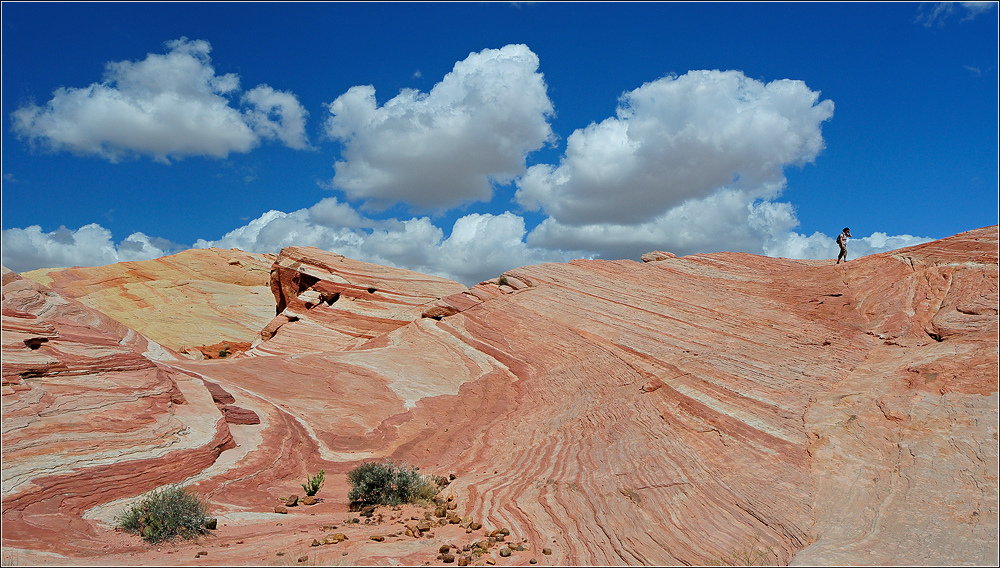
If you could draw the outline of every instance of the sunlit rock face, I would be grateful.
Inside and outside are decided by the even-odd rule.
[[[661,252],[640,260],[583,260],[518,268],[469,289],[447,280],[351,260],[313,248],[284,249],[269,269],[271,311],[248,351],[223,360],[153,359],[117,342],[129,332],[101,331],[129,363],[116,365],[137,391],[185,398],[156,406],[162,424],[197,424],[200,442],[177,450],[170,476],[184,475],[220,518],[209,560],[221,563],[274,563],[277,552],[319,563],[343,562],[342,552],[354,563],[436,564],[439,546],[485,539],[484,531],[505,527],[527,550],[489,556],[497,565],[550,564],[996,564],[997,560],[998,231],[996,226],[841,264],[722,253],[678,257]],[[7,456],[14,418],[34,413],[33,423],[59,425],[62,408],[25,395],[63,377],[60,365],[72,367],[66,348],[54,349],[71,336],[41,310],[11,303],[4,275],[4,543],[24,551],[43,550],[86,562],[174,563],[181,559],[115,536],[108,524],[121,499],[155,487],[169,476],[148,441],[171,435],[150,425],[125,463],[138,464],[128,484],[114,474],[102,444],[79,450],[73,482],[115,488],[112,494],[63,501],[26,481],[8,489],[8,462],[27,480],[62,450],[55,445]],[[421,538],[393,535],[412,514],[386,510],[384,524],[340,525],[348,515],[346,472],[362,462],[387,458],[418,466],[423,473],[456,476],[447,488],[458,513],[485,525],[475,535],[448,523]],[[317,504],[274,514],[277,502],[322,468],[328,478]],[[322,525],[336,525],[350,538],[330,547],[309,547]],[[23,536],[38,525],[78,528],[33,543]],[[90,429],[124,428],[91,419]],[[25,503],[28,494],[38,510],[54,514],[33,515]],[[8,374],[8,351],[20,362]],[[27,364],[44,374],[23,376]]]
[[[3,268],[2,316],[3,508],[4,546],[27,547],[37,550],[72,554],[92,549],[87,541],[95,536],[94,528],[79,520],[88,508],[170,483],[180,482],[210,466],[233,442],[228,427],[201,381],[175,369],[169,364],[177,359],[176,354],[109,317]]]
[[[352,349],[373,338],[383,336],[419,318],[428,304],[444,296],[465,291],[465,286],[447,279],[354,260],[312,247],[285,247],[271,267],[270,285],[274,298],[274,319],[263,328],[256,343],[256,354],[287,354],[304,351]]]
[[[245,349],[274,315],[274,300],[269,288],[270,270],[276,255],[246,253],[242,251],[212,248],[190,250],[153,260],[126,262],[104,266],[34,270],[23,275],[89,307],[102,312],[167,347],[198,358],[217,357],[225,342],[231,345],[230,354]],[[202,353],[201,346],[215,347]]]

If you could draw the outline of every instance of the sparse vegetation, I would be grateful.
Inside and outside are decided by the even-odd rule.
[[[314,496],[321,487],[324,481],[325,470],[321,470],[319,473],[312,477],[307,476],[307,481],[302,487],[307,496]]]
[[[187,539],[196,539],[198,535],[207,532],[206,525],[212,520],[207,514],[207,504],[198,496],[179,486],[167,486],[154,491],[140,501],[125,509],[116,518],[116,525],[126,532],[137,534],[151,544],[166,540],[172,540],[178,536]]]
[[[420,475],[416,467],[397,466],[390,459],[382,463],[370,462],[364,463],[347,473],[352,488],[348,495],[352,510],[358,510],[375,505],[396,505],[430,500],[440,489],[431,478]]]
[[[499,277],[498,281],[498,285],[502,286],[505,285],[509,285],[509,282],[506,276],[503,275]]]

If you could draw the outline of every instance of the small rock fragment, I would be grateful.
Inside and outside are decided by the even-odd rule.
[[[288,512],[285,506],[279,506],[281,505],[274,507],[274,512],[276,513],[283,514],[287,514]]]
[[[385,539],[385,537],[381,535],[374,535],[370,536],[370,539],[377,542],[383,542]]]
[[[543,547],[542,552],[544,555],[551,555],[552,553],[552,549],[550,548],[544,548]]]
[[[502,557],[509,557],[511,554],[511,549],[506,546],[505,546],[501,548],[499,552]]]

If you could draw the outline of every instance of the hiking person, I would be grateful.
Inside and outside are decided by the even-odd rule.
[[[847,254],[846,245],[848,238],[851,238],[852,236],[849,228],[845,227],[840,235],[837,237],[836,242],[840,248],[840,252],[837,259],[837,263],[838,265],[842,258],[846,264],[847,260]]]

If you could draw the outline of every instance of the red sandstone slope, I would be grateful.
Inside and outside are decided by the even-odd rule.
[[[260,425],[228,426],[237,445],[189,481],[211,501],[221,527],[209,541],[212,563],[268,563],[279,551],[317,563],[348,562],[421,564],[435,561],[438,545],[484,538],[445,525],[429,540],[395,535],[378,544],[366,536],[389,533],[395,522],[347,529],[351,539],[335,548],[309,546],[323,524],[340,524],[347,512],[345,472],[362,460],[388,457],[420,466],[424,472],[458,475],[446,491],[455,496],[459,514],[481,520],[486,528],[507,527],[528,550],[493,559],[500,564],[659,564],[737,562],[747,553],[769,562],[812,564],[996,563],[997,559],[997,226],[922,245],[854,260],[845,265],[723,253],[639,262],[587,261],[526,267],[505,273],[504,284],[485,283],[463,292],[444,282],[409,287],[416,277],[310,249],[286,249],[274,266],[272,288],[289,324],[271,327],[254,350],[229,361],[170,361],[173,372],[206,378],[232,394],[235,404],[259,414]],[[193,545],[127,556],[139,548],[100,535],[114,507],[92,508],[86,517],[90,543],[71,537],[59,543],[8,540],[8,527],[30,527],[31,516],[8,517],[8,393],[4,395],[4,544],[57,551],[78,562],[193,563]],[[282,516],[271,512],[276,501],[321,467],[328,472],[323,504]],[[334,267],[351,262],[350,277]]]
[[[170,366],[176,355],[108,317],[3,268],[2,320],[3,338],[2,400],[3,418],[3,545],[69,554],[92,550],[85,543],[94,537],[96,528],[79,520],[90,507],[168,483],[179,482],[211,465],[222,451],[233,445],[230,433],[200,381],[195,381]]]

